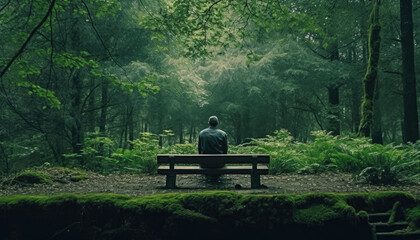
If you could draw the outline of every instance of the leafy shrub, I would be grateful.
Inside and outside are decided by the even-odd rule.
[[[296,141],[287,130],[279,130],[263,138],[250,139],[250,142],[235,146],[229,146],[229,154],[269,154],[271,159],[269,166],[270,174],[293,173],[311,174],[328,171],[337,171],[355,174],[359,181],[374,184],[392,184],[404,181],[416,182],[420,181],[420,143],[403,145],[387,145],[371,144],[370,139],[351,136],[333,136],[323,131],[316,131],[312,133],[312,141],[305,143]],[[159,135],[148,133],[142,133],[142,137],[131,142],[132,149],[120,149],[112,150],[114,145],[111,139],[104,137],[97,133],[91,133],[87,137],[81,154],[72,154],[66,155],[70,166],[77,166],[104,173],[117,172],[155,174],[157,167],[156,154],[197,154],[197,144],[177,144],[163,147],[159,147],[159,138],[166,139],[172,136],[172,132],[168,130]]]
[[[141,139],[137,139],[131,142],[132,146],[132,149],[117,149],[117,151],[111,154],[111,158],[107,159],[107,165],[106,169],[120,171],[120,172],[143,173],[156,173],[157,169],[156,157],[159,151],[158,140],[158,136],[151,133],[146,132],[142,134]]]
[[[162,149],[160,152],[162,154],[196,154],[198,153],[197,146],[198,145],[190,144],[175,144]]]
[[[104,160],[106,160],[108,155],[109,155],[114,144],[110,138],[103,136],[101,133],[95,132],[91,133],[87,133],[84,143],[83,147],[80,154],[72,153],[74,154],[62,154],[67,159],[66,166],[71,167],[77,167],[100,172],[104,172]]]
[[[312,133],[313,141],[306,143],[296,142],[290,134],[285,130],[280,130],[275,132],[273,136],[267,136],[266,138],[254,139],[249,143],[233,148],[234,153],[253,153],[270,154],[271,158],[270,167],[270,173],[296,172],[306,174],[310,174],[328,171],[337,171],[351,173],[357,175],[358,180],[364,182],[374,184],[394,184],[403,181],[420,181],[420,143],[394,146],[388,145],[371,144],[369,138],[361,138],[353,136],[333,136],[323,131],[316,131]]]

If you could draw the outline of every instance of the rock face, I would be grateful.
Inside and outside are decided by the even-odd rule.
[[[8,196],[0,197],[0,236],[4,239],[295,239],[372,239],[373,233],[370,225],[368,212],[376,212],[392,209],[395,202],[399,201],[400,209],[408,209],[415,206],[415,200],[411,195],[399,192],[386,192],[363,194],[313,194],[297,195],[293,194],[269,195],[250,195],[227,192],[214,191],[198,193],[178,194],[165,194],[137,197],[113,194],[89,194],[83,195],[69,194],[50,196]]]

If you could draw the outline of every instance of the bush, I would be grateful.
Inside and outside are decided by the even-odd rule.
[[[229,146],[229,154],[269,154],[271,159],[269,166],[270,174],[293,173],[311,174],[328,171],[337,171],[355,174],[359,181],[374,184],[393,184],[401,182],[418,182],[420,178],[420,143],[404,145],[387,145],[371,144],[369,139],[352,136],[333,136],[323,131],[316,131],[312,133],[312,141],[305,143],[296,141],[287,130],[279,130],[264,138],[251,139],[248,143],[236,146]],[[164,134],[157,135],[149,133],[142,133],[142,137],[131,142],[132,149],[117,149],[112,152],[113,142],[108,138],[104,137],[97,133],[88,134],[81,154],[70,154],[65,156],[69,159],[70,166],[77,166],[87,169],[107,173],[115,172],[155,174],[157,168],[156,155],[161,153],[166,154],[197,154],[197,144],[177,144],[163,147],[159,147],[159,138],[166,139],[173,135],[168,129]]]

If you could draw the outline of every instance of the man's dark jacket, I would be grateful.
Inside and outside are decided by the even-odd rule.
[[[198,148],[199,154],[226,154],[228,150],[227,138],[227,134],[223,131],[219,129],[216,128],[218,127],[209,126],[211,127],[205,129],[200,132],[199,137]]]

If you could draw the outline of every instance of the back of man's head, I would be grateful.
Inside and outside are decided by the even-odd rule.
[[[218,125],[219,122],[217,117],[215,116],[210,116],[208,121],[209,125],[214,127]]]

